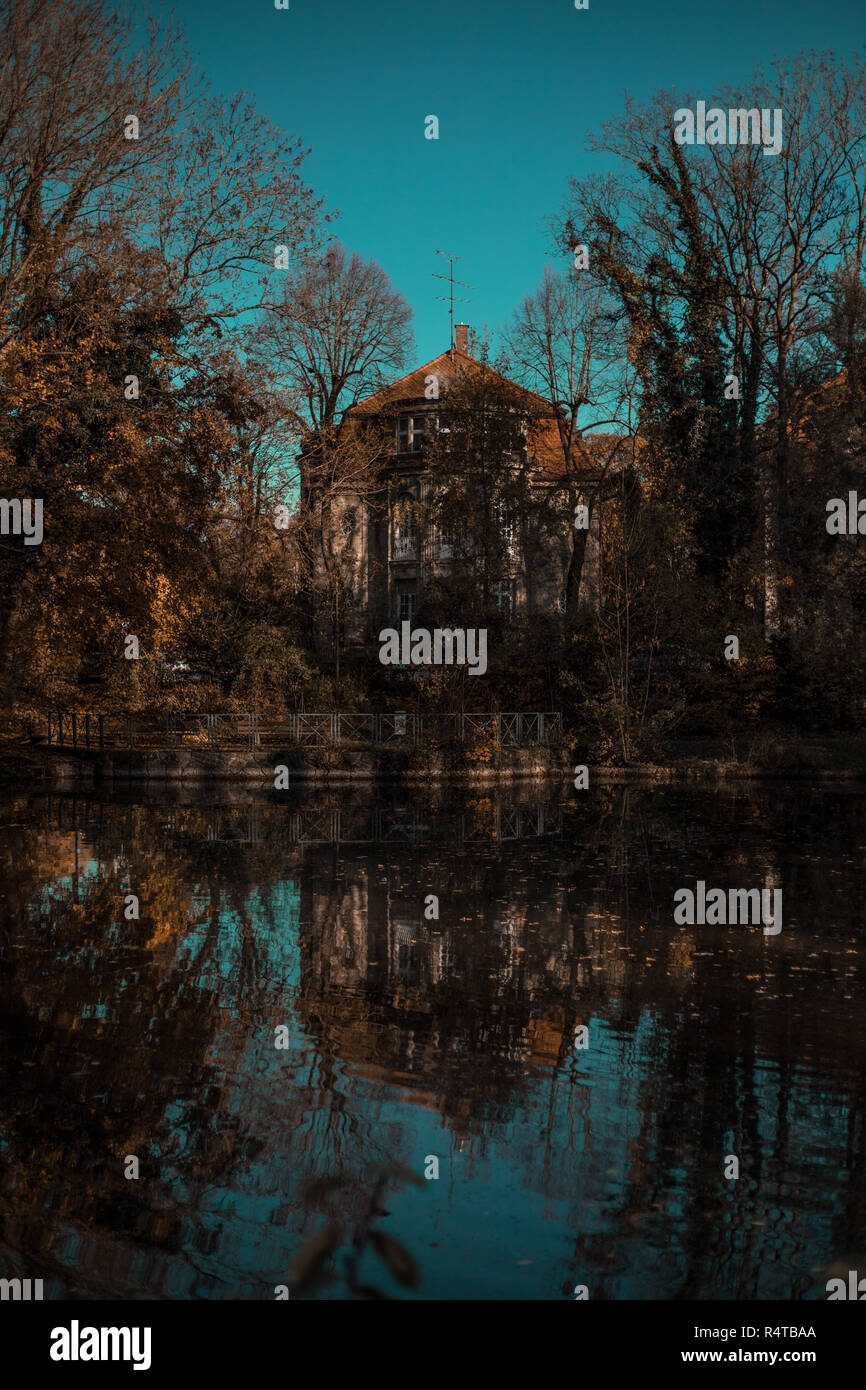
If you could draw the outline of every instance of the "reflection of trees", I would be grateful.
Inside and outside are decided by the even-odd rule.
[[[7,1078],[7,1094],[15,1093],[5,1137],[10,1159],[7,1180],[17,1211],[31,1214],[47,1204],[51,1216],[38,1222],[39,1244],[27,1243],[49,1273],[55,1268],[50,1251],[67,1221],[92,1234],[102,1227],[133,1241],[144,1222],[156,1247],[176,1248],[179,1231],[178,1203],[171,1190],[173,1176],[194,1188],[223,1181],[248,1154],[250,1139],[237,1117],[220,1113],[225,1079],[207,1055],[215,1034],[235,1009],[235,1030],[243,1031],[243,1014],[261,1000],[256,941],[248,914],[237,908],[237,891],[225,892],[218,868],[207,856],[179,856],[160,833],[158,814],[138,813],[108,827],[102,842],[89,844],[81,862],[98,858],[98,872],[74,884],[57,880],[57,868],[68,874],[70,854],[59,854],[47,889],[44,843],[33,829],[20,834],[5,869],[14,886],[5,925],[7,943],[6,1008],[15,1037],[15,1059]],[[221,994],[199,984],[220,951],[234,958]],[[126,1181],[121,1160],[129,1153],[139,1156],[144,1181]],[[126,921],[123,911],[125,889],[140,897],[140,919]],[[14,1220],[6,1203],[6,1239],[11,1239]],[[39,893],[51,910],[35,916]],[[149,1220],[155,1203],[160,1217]]]
[[[494,1157],[513,1166],[516,1181],[564,1205],[575,1237],[574,1265],[614,1292],[627,1271],[644,1271],[640,1297],[662,1287],[686,1297],[717,1288],[767,1296],[800,1290],[802,1270],[863,1240],[864,964],[852,947],[852,913],[865,871],[856,853],[840,860],[839,846],[858,846],[858,802],[837,797],[829,818],[825,798],[630,790],[565,804],[562,836],[488,843],[449,843],[446,821],[485,814],[480,802],[442,801],[443,835],[427,844],[303,847],[286,842],[286,809],[276,802],[257,805],[256,838],[245,838],[248,806],[225,807],[220,839],[207,839],[199,806],[92,807],[76,842],[70,823],[39,824],[36,802],[7,805],[4,816],[3,990],[10,1042],[2,1076],[8,1100],[0,1207],[8,1249],[27,1251],[32,1275],[60,1278],[73,1231],[82,1293],[102,1286],[92,1263],[109,1246],[116,1254],[115,1285],[159,1289],[178,1252],[210,1281],[237,1257],[233,1205],[246,1190],[268,1199],[269,1222],[293,1242],[310,1223],[296,1192],[301,1180],[340,1170],[363,1178],[373,1163],[405,1158],[413,1111],[395,1126],[391,1099],[397,1093],[441,1116],[477,1173]],[[742,929],[678,928],[672,924],[673,892],[697,876],[722,884],[758,884],[771,871],[784,889],[786,927],[777,939]],[[273,1028],[288,1020],[295,1034],[292,1052],[274,1052]],[[141,1158],[144,1181],[125,1181],[121,1159],[132,1152]],[[349,1221],[364,1191],[348,1188],[334,1200]],[[140,920],[123,918],[123,887],[140,896]],[[740,1157],[739,1184],[722,1179],[723,1155]],[[575,1028],[592,1024],[591,1051],[574,1052]],[[439,921],[423,917],[428,892],[439,896]],[[137,1244],[147,1251],[144,1275],[134,1259]]]
[[[633,1028],[651,1000],[650,1029],[641,1031],[641,1049],[653,1071],[640,1087],[639,1122],[630,1137],[626,1168],[627,1189],[618,1211],[615,1239],[606,1231],[603,1246],[627,1267],[636,1232],[669,1255],[641,1288],[645,1297],[665,1282],[682,1298],[734,1289],[743,1297],[787,1296],[814,1289],[813,1269],[832,1251],[862,1246],[864,1228],[862,1128],[864,1033],[861,954],[851,945],[863,867],[853,857],[840,865],[839,846],[853,844],[859,820],[858,806],[837,795],[829,818],[827,795],[784,795],[702,797],[700,814],[689,822],[690,796],[641,795],[626,836],[610,837],[611,874],[621,879],[634,866],[631,909],[623,923],[632,946],[628,972],[630,998],[617,1005],[617,1016]],[[763,941],[758,931],[694,928],[674,932],[664,926],[673,890],[697,877],[723,884],[775,883],[784,889],[786,927],[780,938]],[[741,1179],[736,1185],[722,1178],[723,1156],[731,1151],[740,1157]],[[660,925],[654,932],[640,924],[649,904]],[[576,1264],[593,1244],[577,1239]],[[679,847],[671,831],[687,832],[687,845]],[[826,1089],[826,1077],[836,1072],[839,1086]],[[600,836],[611,833],[600,818]]]
[[[309,856],[304,919],[304,1016],[330,1033],[334,1053],[355,1062],[364,1075],[412,1088],[417,1099],[442,1112],[455,1133],[483,1150],[533,1089],[533,1117],[539,1123],[531,1142],[508,1138],[519,1164],[547,1193],[566,1198],[592,1184],[594,1169],[620,1164],[627,1192],[616,1217],[623,1250],[653,1235],[662,1251],[658,1276],[683,1296],[732,1285],[758,1297],[803,1292],[812,1286],[806,1252],[850,1244],[850,1231],[863,1230],[861,1130],[846,1117],[860,1112],[858,1069],[843,1068],[842,1091],[828,1098],[800,1060],[851,1054],[852,1014],[861,1058],[865,1047],[863,1009],[855,1002],[862,964],[842,956],[851,909],[831,890],[840,832],[808,794],[778,804],[771,796],[722,795],[706,810],[705,795],[628,791],[597,801],[594,820],[574,814],[563,837],[578,849],[564,854],[562,843],[514,858],[500,853],[432,862],[428,854],[405,850],[393,861],[387,855],[356,854],[348,865],[327,849]],[[786,928],[778,942],[756,930],[675,929],[671,920],[674,889],[704,875],[711,883],[766,884],[772,878],[785,890]],[[622,1153],[604,1151],[605,1133],[594,1135],[592,1101],[581,1058],[570,1055],[575,1024],[594,1017],[629,1040],[609,1055],[626,1072],[620,1094],[614,1097],[625,1109]],[[839,1196],[812,1203],[804,1194],[822,1186],[813,1172],[834,1169],[836,1148],[845,1147],[848,1172]],[[722,1178],[724,1155],[735,1152],[743,1175],[735,1188]],[[440,894],[441,922],[425,922],[421,905],[430,890]],[[610,1229],[595,1249],[602,1269],[611,1246]],[[576,1160],[588,1157],[589,1183],[576,1183]],[[838,927],[824,920],[828,901],[835,900]],[[547,1075],[547,1105],[541,1106],[538,1079]],[[783,1270],[768,1268],[768,1245]],[[857,834],[855,815],[848,818],[847,834]]]

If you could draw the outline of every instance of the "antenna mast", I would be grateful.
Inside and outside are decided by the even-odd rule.
[[[454,280],[453,271],[454,261],[464,259],[464,258],[452,255],[436,248],[436,253],[444,256],[449,262],[449,272],[448,276],[432,273],[433,277],[449,281],[449,296],[436,296],[440,300],[449,302],[450,334],[450,350],[453,354],[455,342],[454,337],[454,305],[455,301],[454,290],[455,284],[467,288],[475,288],[467,283]],[[458,297],[456,302],[469,302],[469,298],[462,298]]]

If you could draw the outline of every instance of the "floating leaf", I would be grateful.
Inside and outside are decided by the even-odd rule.
[[[296,1292],[301,1293],[309,1292],[321,1284],[325,1262],[340,1244],[342,1236],[342,1227],[332,1223],[311,1238],[295,1257],[289,1273],[289,1281]]]
[[[414,1288],[418,1287],[419,1277],[418,1268],[413,1258],[405,1247],[393,1237],[381,1231],[372,1230],[369,1234],[369,1241],[376,1254],[384,1261],[394,1277],[403,1287]]]

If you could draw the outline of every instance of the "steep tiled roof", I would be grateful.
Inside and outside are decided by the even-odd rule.
[[[425,399],[426,378],[431,375],[439,376],[440,389],[445,389],[460,376],[467,373],[488,373],[504,381],[526,397],[536,411],[545,409],[549,414],[552,408],[542,397],[511,381],[493,369],[458,349],[454,349],[441,354],[412,372],[354,405],[346,411],[346,415],[380,413],[402,402]]]
[[[531,433],[531,452],[537,467],[550,477],[566,476],[555,411],[550,402],[455,347],[445,352],[349,408],[343,418],[348,421],[359,416],[385,414],[411,402],[422,401],[433,404],[425,395],[428,376],[438,376],[441,391],[447,392],[448,386],[466,374],[487,373],[504,382],[526,399],[529,414],[535,419]],[[597,473],[607,464],[615,471],[634,457],[635,441],[606,434],[580,436],[576,443],[577,472]]]

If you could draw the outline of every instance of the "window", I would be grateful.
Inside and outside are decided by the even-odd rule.
[[[501,535],[504,551],[509,558],[513,558],[516,552],[516,528],[514,511],[505,502],[499,501],[495,507],[495,519]]]
[[[412,500],[408,498],[401,498],[395,507],[393,525],[393,558],[398,560],[412,559],[416,558],[416,529],[413,515],[410,509]]]
[[[515,584],[513,580],[501,580],[494,583],[493,590],[493,596],[495,604],[498,610],[507,616],[513,615],[515,606]]]
[[[397,622],[400,624],[405,621],[411,623],[413,620],[416,607],[416,593],[412,590],[403,590],[398,592],[397,599]]]
[[[455,538],[451,532],[440,530],[439,537],[439,556],[440,560],[449,560],[453,558],[456,546],[456,542]]]
[[[394,935],[394,942],[396,949],[396,969],[399,976],[405,978],[412,977],[415,960],[415,953],[412,942],[416,939],[418,932],[417,924],[413,921],[408,921],[404,918],[395,918],[393,923]]]
[[[397,453],[415,453],[423,449],[428,432],[432,432],[436,429],[437,417],[426,413],[421,413],[414,415],[404,415],[399,418],[397,429]]]
[[[466,558],[472,551],[472,538],[460,524],[458,519],[454,518],[446,523],[437,525],[436,534],[438,545],[438,559],[443,560],[450,560],[460,557]]]

